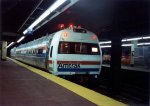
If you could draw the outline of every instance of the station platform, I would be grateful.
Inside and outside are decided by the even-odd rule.
[[[0,106],[97,106],[95,105],[104,106],[126,106],[128,105],[121,102],[120,102],[101,94],[86,88],[71,82],[48,73],[41,70],[14,60],[10,58],[7,58],[7,61],[0,61]]]

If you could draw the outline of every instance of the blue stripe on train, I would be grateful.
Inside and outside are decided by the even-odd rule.
[[[95,71],[93,72],[98,71],[99,71],[99,68],[58,68],[58,71],[61,72],[84,72]]]

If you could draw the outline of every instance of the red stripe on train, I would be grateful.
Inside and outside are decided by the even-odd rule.
[[[49,60],[48,63],[51,64],[53,63],[52,60]]]
[[[88,65],[100,65],[100,61],[57,61],[57,64],[61,64],[59,63],[66,64],[75,64]]]

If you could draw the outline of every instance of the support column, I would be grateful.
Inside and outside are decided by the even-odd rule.
[[[148,84],[149,86],[148,93],[149,91],[148,98],[149,96],[148,100],[149,98],[148,102],[149,100],[148,106],[150,106],[150,71],[149,73],[149,77],[148,80],[149,78]]]
[[[111,55],[110,70],[110,79],[109,83],[110,87],[109,85],[110,92],[113,96],[119,93],[120,91],[120,83],[121,79],[120,75],[121,67],[121,63],[122,49],[121,44],[122,44],[121,40],[121,36],[119,39],[119,37],[117,38],[112,38],[111,49]]]
[[[1,4],[1,0],[0,1],[0,42],[3,40],[1,39],[2,33],[2,28],[1,30],[2,24],[2,20],[1,19],[2,13],[1,9],[2,11]]]
[[[136,40],[134,41],[132,41],[131,44],[132,44],[131,47],[131,60],[130,65],[133,66],[134,66],[134,59],[135,49],[137,46],[138,41]]]
[[[2,72],[1,66],[2,68],[1,64],[0,62],[0,85],[1,85],[0,88],[0,105],[2,105],[2,73],[1,70]],[[1,9],[2,11],[1,6],[1,0],[0,1],[0,61],[1,63],[1,44],[2,46],[1,41],[2,41],[1,38],[2,34],[1,27],[2,26],[1,19]]]
[[[1,40],[2,33],[2,29],[1,31],[2,24],[1,17],[2,13],[1,15],[2,11],[1,10],[2,10],[1,5],[1,0],[0,0],[0,61],[1,59],[1,54],[2,50],[1,52],[2,48],[1,50],[2,46],[2,41],[1,43],[2,39]]]
[[[6,60],[7,56],[7,42],[6,41],[2,41],[2,51],[1,49],[2,53],[1,52],[2,55],[1,60]]]

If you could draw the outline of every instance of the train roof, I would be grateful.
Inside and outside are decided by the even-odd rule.
[[[75,29],[73,28],[74,29],[68,28],[61,30],[51,34],[46,34],[46,36],[44,36],[35,40],[29,42],[24,44],[21,44],[21,45],[17,47],[17,49],[21,49],[22,48],[35,46],[39,44],[46,44],[44,45],[48,44],[50,39],[52,39],[55,33],[63,31],[72,31]],[[92,33],[93,35],[93,32],[91,32],[85,29],[81,28],[75,28],[77,29],[81,29],[79,30],[75,30],[78,31],[83,31],[80,33]],[[75,31],[74,30],[74,32],[75,32]]]

